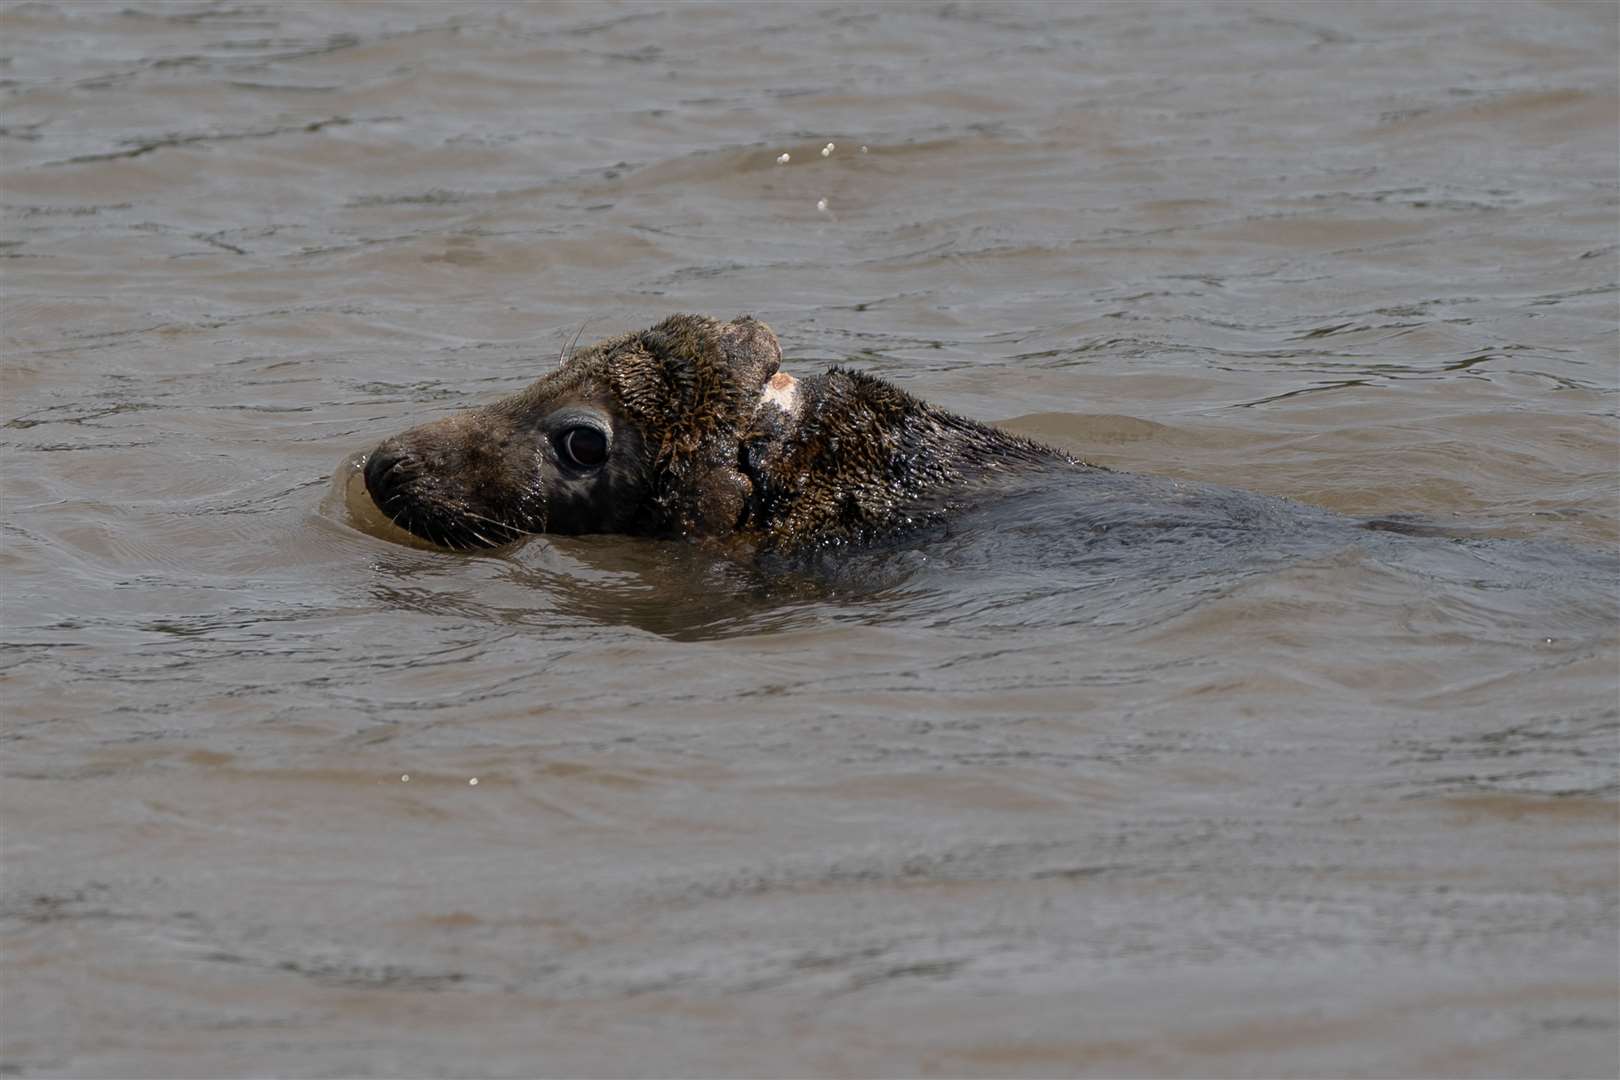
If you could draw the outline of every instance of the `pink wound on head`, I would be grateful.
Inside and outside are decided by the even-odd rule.
[[[790,414],[797,410],[799,403],[799,389],[797,380],[785,372],[777,372],[768,382],[761,396],[760,405],[770,404]]]

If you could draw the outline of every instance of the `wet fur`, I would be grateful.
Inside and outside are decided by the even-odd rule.
[[[1017,471],[1052,466],[1087,468],[1054,450],[931,406],[881,380],[841,368],[797,381],[779,375],[781,351],[770,328],[746,315],[728,323],[693,315],[675,315],[646,331],[626,334],[577,351],[557,370],[509,398],[386,439],[371,455],[364,475],[374,502],[398,524],[435,543],[456,548],[494,546],[532,533],[615,533],[664,538],[691,538],[733,551],[788,554],[833,546],[870,544],[905,531],[940,523],[965,501]],[[612,429],[608,460],[596,470],[571,469],[555,445],[559,432],[582,417]]]

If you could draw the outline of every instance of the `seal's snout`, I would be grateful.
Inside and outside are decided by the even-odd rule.
[[[510,507],[488,507],[475,496],[475,488],[444,479],[457,474],[450,462],[464,462],[478,454],[434,445],[431,439],[424,440],[423,431],[432,432],[432,427],[385,440],[369,455],[362,472],[366,491],[379,511],[395,525],[440,546],[458,550],[498,547],[533,531],[514,515],[529,508],[526,497],[513,499]],[[514,516],[509,520],[496,513],[510,510]]]
[[[403,485],[412,477],[411,457],[397,439],[389,439],[378,446],[370,455],[364,469],[365,486],[374,503],[387,515],[394,508],[389,504],[397,504]]]

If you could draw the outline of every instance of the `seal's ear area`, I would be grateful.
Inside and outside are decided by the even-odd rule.
[[[770,378],[779,370],[782,354],[778,339],[768,325],[748,315],[743,315],[719,328],[721,347],[738,380],[746,390],[752,393],[761,392]]]
[[[781,351],[776,336],[767,325],[749,316],[741,316],[727,324],[697,315],[674,315],[637,336],[643,348],[654,357],[679,359],[700,365],[714,358],[720,361],[739,390],[750,396],[758,393],[780,365]]]

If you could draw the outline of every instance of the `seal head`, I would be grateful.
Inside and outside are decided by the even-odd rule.
[[[502,400],[413,429],[382,442],[371,454],[363,471],[367,490],[378,507],[397,524],[433,543],[452,548],[491,547],[534,533],[717,536],[734,530],[752,495],[751,483],[738,467],[739,448],[768,383],[782,359],[776,337],[765,324],[745,315],[727,324],[702,316],[676,315],[645,331],[620,336],[581,350],[529,388]]]

